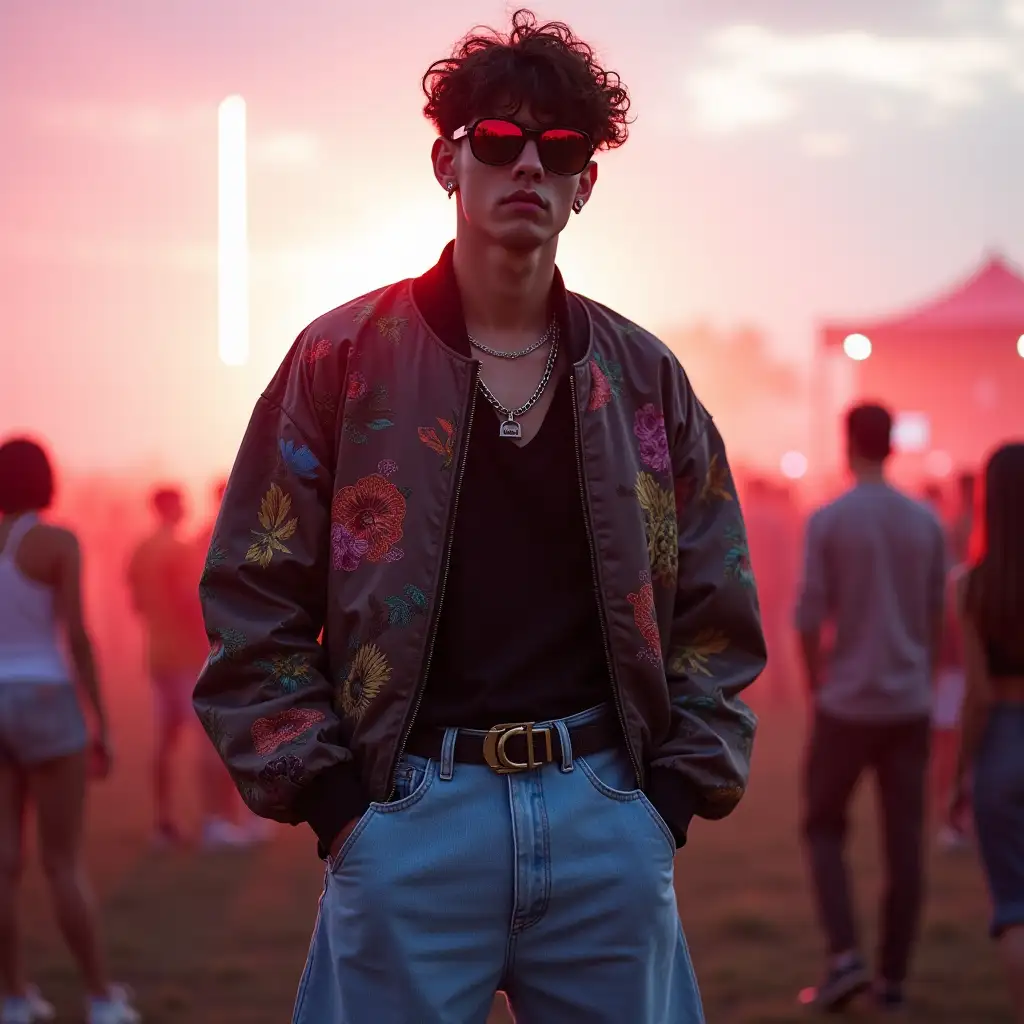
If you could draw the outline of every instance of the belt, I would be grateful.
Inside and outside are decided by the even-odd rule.
[[[534,769],[548,763],[561,762],[563,753],[559,731],[551,724],[538,725],[532,722],[498,724],[488,731],[458,729],[453,760],[458,763],[487,765],[499,774],[511,774]],[[568,726],[572,755],[584,757],[622,745],[623,739],[614,717],[606,714],[600,718],[575,726]],[[407,752],[416,756],[437,760],[441,758],[445,729],[425,729],[413,731],[406,746]]]

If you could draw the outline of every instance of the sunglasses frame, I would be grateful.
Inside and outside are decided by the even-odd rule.
[[[540,139],[547,131],[570,131],[578,134],[587,142],[588,154],[580,170],[569,172],[553,170],[541,159],[542,164],[549,173],[564,176],[571,176],[582,173],[593,158],[596,148],[589,134],[578,128],[559,125],[549,125],[540,129],[526,127],[510,117],[497,116],[479,117],[469,124],[454,131],[451,136],[452,142],[467,138],[474,157],[487,166],[507,166],[519,158],[527,143],[532,140],[536,142],[539,157],[541,153]],[[501,163],[493,163],[483,160],[477,155],[474,143],[476,129],[484,121],[500,121],[514,126],[521,132],[522,144],[517,153],[508,160]]]

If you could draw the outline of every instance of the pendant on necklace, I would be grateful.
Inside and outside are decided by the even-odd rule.
[[[501,422],[499,428],[499,436],[503,438],[516,439],[521,439],[522,435],[522,428],[520,423],[516,422],[512,414],[509,414],[508,419]]]

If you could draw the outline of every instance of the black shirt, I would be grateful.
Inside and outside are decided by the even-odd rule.
[[[523,447],[498,435],[499,417],[481,394],[477,397],[450,556],[448,575],[430,672],[417,721],[419,726],[485,729],[499,723],[561,718],[609,700],[610,688],[576,456],[574,417],[568,376],[559,377],[552,402],[536,436]],[[415,282],[417,302],[431,327],[444,341],[461,350],[468,344],[461,302],[448,249],[436,269]],[[570,329],[566,294],[557,281],[553,297],[564,339]]]

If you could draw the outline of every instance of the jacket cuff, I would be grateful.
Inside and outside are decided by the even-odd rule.
[[[332,842],[345,825],[363,815],[370,805],[364,792],[354,764],[349,761],[338,763],[318,774],[300,796],[298,807],[300,817],[310,825],[318,840],[317,852],[320,859],[326,859]]]
[[[668,825],[676,842],[677,850],[686,844],[688,828],[696,807],[696,800],[687,782],[673,769],[661,767],[652,767],[649,772],[647,795],[649,800]]]

